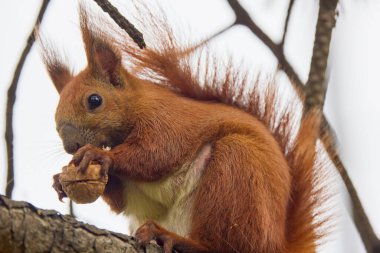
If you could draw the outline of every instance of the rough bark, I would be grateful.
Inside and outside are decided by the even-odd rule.
[[[0,195],[0,252],[5,253],[16,253],[20,252],[33,253],[53,252],[55,253],[66,252],[101,253],[119,253],[131,253],[144,252],[155,253],[162,252],[159,247],[153,244],[149,245],[146,249],[141,248],[132,237],[117,233],[97,228],[94,226],[77,221],[71,215],[63,215],[53,210],[45,210],[39,209],[26,202],[11,200],[4,196]]]
[[[313,107],[322,111],[325,99],[327,89],[326,74],[332,31],[336,23],[336,9],[338,0],[320,0],[317,24],[316,27],[315,37],[313,51],[310,68],[308,80],[305,86],[306,99],[305,100],[305,112]]]
[[[305,112],[313,108],[323,111],[324,103],[327,89],[326,72],[330,46],[332,31],[336,23],[336,11],[338,0],[320,0],[320,6],[318,14],[313,51],[308,81],[304,87],[305,93]],[[380,241],[375,233],[354,186],[336,150],[336,137],[326,118],[323,116],[320,136],[329,136],[328,141],[324,140],[323,144],[330,158],[333,162],[340,174],[344,182],[351,199],[353,220],[357,228],[366,249],[368,253],[375,253],[380,252]]]

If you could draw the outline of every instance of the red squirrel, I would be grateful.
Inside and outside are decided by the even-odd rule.
[[[277,104],[279,94],[274,84],[269,84],[265,93],[256,86],[247,91],[250,84],[245,72],[236,70],[230,65],[224,68],[209,62],[203,66],[199,55],[190,47],[179,46],[168,23],[155,15],[141,15],[142,23],[146,28],[144,35],[150,35],[154,40],[144,51],[138,48],[107,20],[97,24],[99,17],[93,18],[83,5],[80,9],[80,23],[88,66],[75,76],[50,45],[42,44],[43,57],[51,78],[60,95],[60,99],[55,118],[58,132],[63,141],[64,149],[73,156],[72,162],[84,171],[92,160],[101,164],[103,173],[108,173],[109,179],[102,197],[116,213],[124,213],[131,218],[131,229],[139,243],[145,245],[155,239],[167,253],[173,250],[184,253],[205,252],[305,253],[316,252],[322,220],[317,220],[316,207],[321,204],[320,163],[316,161],[315,139],[318,133],[319,119],[318,113],[311,113],[306,116],[294,138],[296,112],[289,109],[280,113]],[[111,147],[108,152],[101,147]],[[124,59],[129,63],[124,66]]]

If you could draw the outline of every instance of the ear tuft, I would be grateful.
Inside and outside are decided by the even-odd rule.
[[[41,49],[41,54],[46,67],[50,77],[59,94],[64,87],[73,77],[72,71],[70,69],[67,65],[62,55],[58,53],[58,50],[54,48],[50,42],[44,38],[38,30],[36,30],[35,33]]]
[[[96,77],[106,80],[116,86],[120,85],[120,69],[122,65],[121,63],[122,59],[120,51],[113,46],[112,39],[108,37],[108,35],[95,28],[100,26],[95,22],[96,20],[95,18],[91,18],[91,14],[83,2],[80,2],[79,8],[80,14],[80,23],[84,45],[85,45],[86,54],[89,68]]]

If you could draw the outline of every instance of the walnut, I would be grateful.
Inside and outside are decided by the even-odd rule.
[[[80,204],[91,203],[95,201],[99,196],[103,194],[106,185],[108,180],[108,175],[101,175],[100,171],[102,167],[98,164],[91,163],[88,167],[85,173],[80,172],[73,164],[63,167],[63,171],[59,175],[59,181],[62,186],[62,189],[67,196],[76,203]]]

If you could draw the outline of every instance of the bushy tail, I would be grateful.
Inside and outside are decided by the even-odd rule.
[[[288,154],[288,161],[291,169],[292,177],[292,190],[288,210],[286,233],[287,237],[287,252],[298,253],[308,253],[315,252],[318,243],[325,233],[324,228],[328,218],[320,216],[325,215],[320,207],[321,203],[325,203],[327,197],[324,185],[326,173],[324,170],[326,164],[318,158],[317,141],[319,137],[319,133],[321,118],[321,112],[316,110],[311,110],[304,115],[303,119],[292,150]]]

